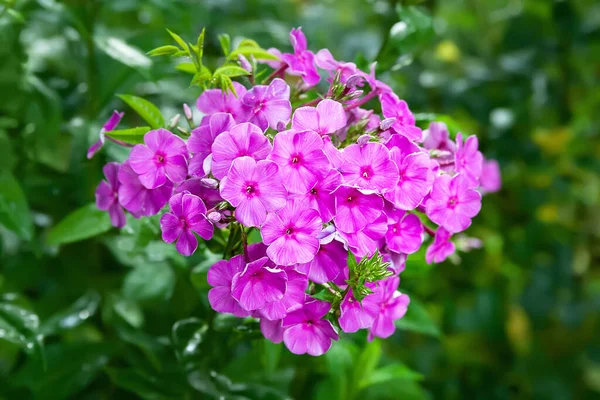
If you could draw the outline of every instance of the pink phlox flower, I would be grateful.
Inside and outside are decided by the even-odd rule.
[[[439,263],[443,262],[446,258],[453,254],[456,250],[455,244],[450,240],[452,234],[442,227],[438,227],[436,231],[433,243],[428,247],[426,254],[426,261],[428,264],[435,263]]]
[[[214,264],[210,267],[207,276],[207,281],[213,288],[208,291],[208,299],[211,306],[215,311],[223,313],[230,313],[238,317],[245,317],[249,315],[249,311],[244,310],[239,304],[237,300],[232,297],[231,289],[234,275],[243,271],[245,265],[244,260],[242,255],[233,256],[229,261],[221,260]]]
[[[186,144],[183,140],[169,131],[163,128],[147,132],[144,137],[144,145],[139,144],[133,147],[129,159],[130,166],[139,176],[140,181],[147,189],[154,189],[164,184],[168,180],[177,183],[184,181],[187,176],[187,171],[188,165],[187,160],[189,155]]]
[[[282,324],[285,329],[283,336],[283,340],[287,348],[294,354],[308,354],[314,356],[318,356],[323,354],[328,351],[331,346],[332,340],[338,340],[338,335],[330,321],[322,318],[329,312],[331,307],[330,303],[318,300],[313,300],[305,303],[302,308],[295,311],[287,315],[283,320]]]
[[[202,177],[206,175],[204,167],[205,160],[211,153],[212,149],[212,145],[216,137],[222,133],[230,130],[235,124],[233,117],[227,113],[216,113],[203,118],[200,126],[191,131],[191,135],[187,142],[189,151],[194,155],[189,164],[189,175],[198,177]]]
[[[259,127],[250,123],[242,123],[232,127],[229,131],[221,134],[216,137],[212,146],[212,173],[218,179],[222,179],[227,173],[234,159],[241,157],[248,156],[258,161],[266,159],[271,152],[271,145],[268,139]]]
[[[454,233],[463,231],[471,225],[471,219],[477,215],[481,208],[481,196],[477,191],[473,190],[467,178],[459,174],[452,178],[447,175],[443,175],[436,178],[430,196],[425,205],[426,209],[426,213],[430,220],[443,227],[450,232]]]
[[[481,175],[479,179],[480,185],[480,189],[482,193],[490,193],[499,191],[501,187],[501,174],[499,165],[496,160],[484,160]]]
[[[173,191],[173,184],[169,181],[155,189],[148,189],[140,182],[139,177],[131,167],[128,162],[124,162],[118,172],[118,178],[120,185],[118,191],[118,196],[120,204],[137,218],[141,216],[151,216],[157,214],[167,202],[171,196]]]
[[[300,76],[307,87],[311,87],[315,85],[320,81],[320,77],[314,62],[315,56],[313,52],[307,50],[307,45],[306,38],[300,27],[298,28],[294,28],[290,33],[290,39],[294,52],[293,54],[287,53],[282,54],[281,58],[289,67],[287,72],[291,75]]]
[[[366,226],[357,232],[349,233],[339,230],[338,234],[344,241],[352,252],[358,257],[370,257],[380,248],[380,241],[385,235],[387,231],[387,216],[383,213],[381,213],[375,220],[370,220]]]
[[[311,208],[318,210],[324,224],[331,221],[335,214],[335,197],[331,194],[335,192],[342,183],[342,176],[337,170],[330,170],[328,174],[323,178],[315,177],[312,184],[308,188],[305,193],[297,195],[296,197],[307,201]]]
[[[286,292],[287,288],[287,274],[283,269],[270,267],[267,265],[268,259],[266,256],[255,261],[248,263],[243,270],[234,275],[232,282],[232,295],[239,303],[242,308],[248,311],[257,310],[262,308],[269,303],[281,300]]]
[[[276,78],[268,85],[256,85],[246,93],[242,99],[244,106],[248,109],[247,120],[265,130],[269,127],[275,130],[280,122],[287,124],[290,119],[292,108],[290,101],[290,87],[282,79]]]
[[[274,212],[286,206],[287,192],[282,182],[277,164],[266,160],[256,162],[253,158],[245,156],[234,160],[226,176],[221,181],[220,193],[223,198],[236,207],[235,214],[237,220],[243,225],[256,227],[260,226],[265,222],[267,212]]]
[[[355,188],[345,186],[341,186],[334,193],[336,201],[336,214],[334,218],[334,222],[338,230],[351,233],[356,232],[362,229],[368,224],[372,222],[380,215],[383,208],[383,199],[375,194],[365,194]]]
[[[471,187],[477,187],[479,183],[479,178],[482,172],[483,160],[483,155],[478,149],[478,140],[475,135],[469,136],[465,141],[463,146],[462,134],[457,132],[456,139],[455,166],[456,172],[467,178],[468,182]]]
[[[360,329],[370,328],[379,310],[378,304],[374,301],[377,296],[370,294],[363,298],[361,302],[357,301],[352,293],[352,288],[346,294],[340,305],[341,314],[339,318],[340,327],[345,332],[350,333],[358,331]]]
[[[269,303],[259,310],[261,316],[269,320],[280,320],[285,317],[288,313],[297,310],[303,306],[305,297],[306,296],[305,292],[308,286],[308,279],[306,275],[291,268],[284,268],[287,275],[287,289],[283,297],[278,301]]]
[[[378,312],[375,318],[369,333],[369,342],[375,337],[388,338],[395,332],[396,328],[394,322],[404,316],[408,308],[410,301],[409,297],[405,294],[403,294],[397,290],[400,280],[398,277],[394,276],[382,281],[378,281],[379,287],[375,294],[378,307]]]
[[[328,49],[320,49],[315,56],[315,63],[318,67],[327,71],[330,73],[330,77],[327,81],[332,82],[335,74],[340,73],[340,83],[346,83],[349,78],[360,73],[361,72],[354,63],[338,61],[334,59],[332,55]],[[362,78],[357,82],[352,85],[354,86],[362,86]]]
[[[417,215],[405,213],[404,211],[396,211],[396,220],[389,225],[385,236],[386,238],[388,248],[394,252],[401,253],[411,254],[419,250],[422,243],[422,238],[424,231],[423,225]]]
[[[236,93],[234,94],[230,92],[225,93],[220,89],[212,89],[206,90],[201,94],[197,100],[196,105],[199,111],[207,115],[218,113],[230,113],[237,123],[245,122],[247,111],[243,106],[241,100],[246,93],[246,88],[241,84],[233,80],[233,85]]]
[[[423,132],[424,138],[423,146],[427,149],[431,150],[434,149],[445,151],[453,153],[456,151],[456,144],[451,140],[449,136],[449,132],[445,123],[441,122],[430,122],[428,129]]]
[[[223,201],[218,189],[206,186],[202,179],[196,178],[192,178],[186,180],[180,184],[175,188],[174,193],[175,194],[181,193],[186,191],[201,198],[204,203],[208,209],[215,207],[219,202]]]
[[[323,151],[327,157],[333,169],[339,169],[343,163],[342,152],[337,148],[333,144],[329,136],[323,136]]]
[[[305,270],[310,280],[316,283],[321,284],[331,281],[338,277],[342,270],[347,264],[347,251],[339,240],[321,239],[319,250],[311,262],[304,264],[298,265],[298,270]]]
[[[292,120],[292,128],[299,131],[304,130],[311,130],[323,136],[331,134],[345,127],[347,122],[347,117],[342,104],[336,101],[329,99],[324,99],[318,103],[316,107],[307,106],[298,108],[294,112]]]
[[[302,193],[307,191],[316,180],[321,178],[329,172],[330,168],[329,161],[323,151],[323,141],[314,131],[298,131],[290,130],[278,133],[274,138],[273,150],[268,159],[275,162],[279,165],[284,184],[290,193]]]
[[[99,133],[98,141],[93,144],[88,150],[87,154],[87,158],[90,159],[102,148],[105,142],[105,133],[114,130],[121,120],[124,115],[123,111],[120,113],[115,110],[111,116],[101,129]]]
[[[261,332],[265,338],[276,344],[283,342],[283,334],[285,329],[282,326],[282,320],[277,320],[271,321],[265,318],[260,318],[260,328]]]
[[[299,263],[308,263],[313,259],[319,248],[319,241],[316,236],[322,229],[322,221],[317,211],[308,207],[308,203],[298,200],[288,200],[286,206],[275,213],[269,213],[265,222],[262,227],[261,233],[264,243],[269,246],[267,250],[268,257],[277,265],[287,266]]]
[[[394,188],[398,181],[398,168],[395,163],[391,160],[389,150],[382,143],[369,142],[363,145],[354,144],[345,148],[343,152],[343,163],[340,169],[346,185],[354,186],[368,190],[373,190],[379,193],[384,193]]]
[[[119,202],[118,190],[121,184],[118,180],[118,173],[121,166],[119,163],[113,162],[109,162],[103,168],[103,172],[106,179],[101,181],[98,186],[95,193],[97,208],[108,212],[113,226],[120,228],[126,225],[126,218],[125,213]]]
[[[213,226],[208,220],[206,216],[206,207],[202,200],[198,197],[187,192],[183,192],[175,195],[169,200],[170,212],[165,213],[161,218],[160,222],[162,233],[162,238],[165,242],[170,243],[177,241],[176,248],[183,256],[189,256],[193,254],[197,248],[198,244],[194,232],[205,240],[211,240],[213,233]]]
[[[422,130],[415,125],[415,118],[409,109],[407,104],[404,100],[400,100],[394,93],[385,93],[380,96],[382,111],[385,118],[395,118],[395,122],[390,129],[396,133],[404,136],[411,140],[420,142],[422,139]]]

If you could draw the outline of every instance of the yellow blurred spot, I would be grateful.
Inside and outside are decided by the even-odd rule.
[[[558,218],[558,208],[553,204],[546,204],[539,207],[536,211],[536,215],[538,220],[542,222],[549,223],[556,222]]]
[[[459,49],[453,41],[449,40],[444,40],[439,43],[435,51],[437,57],[441,60],[447,62],[453,63],[459,61],[461,56]]]
[[[565,148],[568,144],[571,138],[571,131],[565,127],[553,129],[539,129],[534,132],[533,140],[544,152],[555,155],[565,151]]]
[[[513,305],[510,309],[508,313],[506,325],[506,334],[513,349],[516,353],[525,354],[529,352],[531,345],[531,329],[528,317],[524,310],[519,305]]]

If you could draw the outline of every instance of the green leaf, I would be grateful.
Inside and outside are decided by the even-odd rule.
[[[108,368],[106,371],[114,385],[130,392],[134,393],[143,399],[150,400],[168,400],[184,398],[182,391],[181,382],[175,382],[149,375],[138,369],[128,368]]]
[[[200,353],[199,347],[203,340],[204,336],[208,329],[208,324],[205,322],[197,318],[190,318],[178,321],[173,325],[172,332],[172,341],[175,352],[178,359],[183,361],[192,357],[199,357]]]
[[[147,55],[152,56],[173,55],[179,52],[179,48],[175,46],[171,45],[165,45],[167,46],[162,46],[154,49],[148,52]]]
[[[177,69],[177,70],[191,74],[195,74],[197,73],[197,69],[195,65],[192,63],[186,62],[178,64],[175,68]]]
[[[213,75],[207,67],[203,66],[200,72],[195,73],[191,83],[193,85],[201,85],[206,82],[212,79]]]
[[[20,237],[25,240],[31,240],[33,236],[33,225],[29,209],[25,195],[19,183],[11,173],[5,170],[0,172],[0,224],[10,230],[15,232]]]
[[[22,13],[16,10],[9,8],[7,11],[8,14],[19,22],[21,23],[25,23],[26,22],[25,18]]]
[[[178,35],[168,29],[167,30],[167,31],[170,35],[179,45],[189,56],[189,47],[187,43]]]
[[[55,314],[46,320],[41,326],[40,331],[43,335],[48,335],[71,329],[80,325],[96,314],[100,301],[100,294],[94,291],[90,291],[78,299],[68,308]]]
[[[366,378],[360,381],[359,388],[363,389],[369,386],[377,384],[386,383],[390,381],[397,380],[419,381],[423,379],[423,375],[417,372],[412,370],[403,364],[396,363],[377,369]]]
[[[226,57],[229,55],[230,51],[231,42],[230,37],[228,34],[219,34],[218,37],[221,48],[223,52]]]
[[[226,65],[221,67],[220,67],[214,71],[214,75],[217,76],[222,75],[230,77],[236,77],[241,76],[250,75],[251,73],[240,67],[236,65]]]
[[[135,68],[148,69],[152,64],[152,60],[136,47],[130,45],[121,39],[116,37],[108,36],[95,36],[94,40],[98,48],[115,60],[125,65]]]
[[[261,361],[267,373],[273,373],[276,371],[281,355],[282,347],[281,343],[277,344],[272,342],[266,338],[259,342],[261,345]]]
[[[201,66],[202,64],[201,60],[203,56],[204,45],[205,35],[205,29],[204,27],[198,37],[196,46],[197,56],[200,63]]]
[[[140,127],[109,131],[104,134],[115,139],[126,143],[133,144],[137,144],[144,143],[144,137],[147,132],[152,129],[148,126],[144,126]]]
[[[279,58],[273,54],[269,53],[266,49],[251,47],[246,46],[244,47],[239,47],[230,53],[228,58],[231,59],[237,58],[238,54],[241,54],[247,57],[252,56],[258,60],[279,60]]]
[[[367,344],[360,355],[355,365],[354,372],[354,382],[357,383],[364,379],[369,379],[369,378],[377,366],[381,356],[381,343],[379,339],[375,339]]]
[[[244,39],[239,43],[238,48],[243,47],[249,47],[256,48],[260,49],[261,47],[260,46],[255,40],[251,39]]]
[[[0,303],[0,338],[16,344],[22,347],[27,353],[39,355],[43,358],[43,335],[39,333],[40,322],[39,317],[32,312],[15,304],[7,303]]]
[[[131,95],[119,94],[118,97],[120,98],[139,114],[153,129],[159,129],[165,126],[164,119],[158,108],[150,102],[142,98],[135,96]]]
[[[431,318],[425,306],[413,298],[412,297],[406,313],[404,317],[395,321],[396,327],[401,330],[405,330],[425,334],[436,337],[440,337],[440,332],[438,328]]]
[[[170,266],[166,263],[149,263],[137,266],[126,275],[123,285],[123,295],[130,300],[143,301],[167,301],[171,296],[175,286],[175,276]]]
[[[220,75],[218,76],[217,76],[221,90],[225,93],[230,92],[234,94],[237,98],[237,94],[233,85],[231,78],[225,75]]]
[[[423,8],[415,6],[405,6],[398,4],[397,11],[400,21],[393,26],[390,32],[390,40],[399,51],[402,54],[413,52],[422,48],[432,41],[434,37],[433,22],[431,17]]]
[[[93,202],[78,209],[67,216],[50,230],[47,237],[47,243],[51,245],[57,245],[75,242],[99,235],[110,230],[112,226],[107,212],[99,210]]]

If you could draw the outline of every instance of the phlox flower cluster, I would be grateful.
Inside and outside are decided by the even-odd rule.
[[[433,121],[425,131],[418,127],[409,106],[371,72],[363,72],[352,63],[335,60],[326,48],[315,54],[308,49],[305,36],[299,27],[290,33],[293,53],[270,49],[281,60],[268,62],[274,71],[264,84],[234,83],[235,94],[217,89],[204,90],[195,104],[202,116],[201,123],[186,137],[161,128],[147,133],[143,143],[134,146],[126,163],[108,163],[104,169],[106,180],[101,182],[96,192],[98,209],[107,210],[115,227],[124,227],[126,211],[136,218],[163,213],[160,221],[163,241],[174,243],[179,252],[188,257],[198,249],[198,237],[209,241],[216,230],[243,231],[239,254],[217,262],[208,270],[209,301],[215,312],[258,318],[264,336],[276,343],[283,342],[292,353],[319,356],[328,350],[341,331],[348,333],[366,329],[370,338],[392,336],[396,321],[405,315],[410,299],[398,289],[406,258],[427,243],[426,261],[440,263],[456,251],[452,236],[467,229],[481,209],[482,194],[500,189],[500,174],[497,162],[485,159],[479,150],[477,137],[458,134],[452,139],[445,124]],[[353,284],[348,263],[349,254],[359,262],[379,255],[387,272],[374,278],[367,274],[361,288]],[[123,115],[115,112],[90,153],[96,152]],[[260,233],[261,242],[248,244],[247,237],[253,229]],[[313,95],[320,86],[328,91],[317,97]]]

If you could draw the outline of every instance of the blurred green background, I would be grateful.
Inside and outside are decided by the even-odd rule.
[[[414,2],[375,0],[204,0],[0,0],[0,399],[194,399],[198,398],[301,399],[583,399],[600,397],[600,3],[594,0],[445,0]],[[483,239],[485,246],[439,265],[427,266],[421,252],[410,257],[400,288],[412,296],[411,307],[392,338],[367,344],[365,334],[348,335],[323,357],[296,356],[262,339],[255,324],[213,314],[206,301],[206,268],[213,262],[200,252],[187,260],[160,240],[155,219],[130,222],[122,232],[110,228],[105,216],[85,207],[92,202],[104,161],[123,159],[123,150],[111,145],[90,162],[84,154],[113,108],[127,112],[122,127],[135,127],[142,122],[115,94],[136,94],[157,104],[167,119],[180,112],[183,101],[194,105],[198,90],[188,87],[189,77],[175,70],[172,59],[149,59],[144,52],[169,42],[167,27],[191,41],[206,26],[208,61],[215,66],[220,53],[217,34],[229,32],[234,42],[249,36],[265,47],[276,46],[289,51],[288,31],[301,25],[313,52],[327,46],[335,57],[365,66],[377,59],[379,78],[388,82],[424,121],[435,113],[455,130],[478,135],[484,155],[500,160],[503,176],[503,191],[484,198],[483,209],[467,234]],[[81,206],[85,217],[57,226],[59,221]]]

